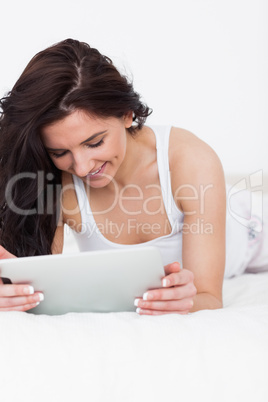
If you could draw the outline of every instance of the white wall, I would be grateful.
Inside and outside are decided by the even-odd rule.
[[[162,2],[141,0],[108,0],[104,1],[78,0],[42,1],[19,0],[2,2],[0,12],[1,39],[0,96],[10,89],[31,57],[40,50],[56,42],[69,37],[85,41],[113,59],[117,66],[133,76],[135,88],[155,111],[147,122],[153,124],[170,124],[188,129],[211,145],[221,158],[226,173],[249,174],[259,170],[268,173],[268,6],[267,0],[166,0]]]

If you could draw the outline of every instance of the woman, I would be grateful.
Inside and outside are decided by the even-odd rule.
[[[81,251],[88,250],[156,245],[162,254],[166,274],[162,288],[147,292],[142,299],[134,300],[140,314],[188,313],[202,309],[222,308],[222,286],[226,262],[225,236],[226,208],[226,192],[224,174],[221,163],[214,150],[192,133],[176,127],[150,127],[143,124],[152,111],[141,101],[130,82],[118,72],[110,59],[84,43],[68,39],[40,52],[31,60],[12,90],[1,102],[2,111],[0,148],[2,181],[0,190],[1,220],[1,258],[9,258],[63,252],[63,225],[67,223],[73,229]],[[0,284],[0,311],[14,310],[25,311],[35,306],[43,298],[30,287],[24,285]],[[249,231],[240,224],[246,245]],[[246,269],[244,257],[234,269]]]

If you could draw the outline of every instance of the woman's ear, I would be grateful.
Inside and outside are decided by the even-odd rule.
[[[127,112],[124,116],[125,127],[127,128],[131,127],[131,126],[133,122],[133,113],[134,112],[131,111]]]

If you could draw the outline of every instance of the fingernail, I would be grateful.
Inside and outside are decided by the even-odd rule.
[[[138,314],[140,313],[141,309],[139,308],[137,308],[136,311]]]
[[[153,295],[147,292],[143,294],[143,300],[149,300],[153,299]]]
[[[25,294],[34,294],[34,290],[33,286],[29,285],[30,286],[26,286],[23,290]]]
[[[163,279],[162,283],[164,288],[165,287],[166,287],[170,285],[170,281],[167,279]]]
[[[38,293],[39,299],[41,301],[45,300],[44,299],[44,294],[42,293]]]
[[[134,305],[137,306],[138,306],[139,299],[135,299],[134,301]]]

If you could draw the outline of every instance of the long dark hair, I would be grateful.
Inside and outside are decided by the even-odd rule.
[[[139,94],[134,91],[132,83],[116,69],[110,58],[101,54],[97,49],[91,47],[86,43],[71,39],[66,39],[36,54],[28,64],[11,91],[0,100],[0,217],[0,244],[18,257],[35,255],[50,254],[52,244],[59,218],[60,202],[59,191],[61,187],[61,173],[51,161],[42,143],[40,134],[43,127],[61,119],[78,109],[84,110],[101,117],[122,117],[128,112],[132,110],[134,125],[128,129],[132,136],[144,125],[146,119],[152,111],[141,99]]]

